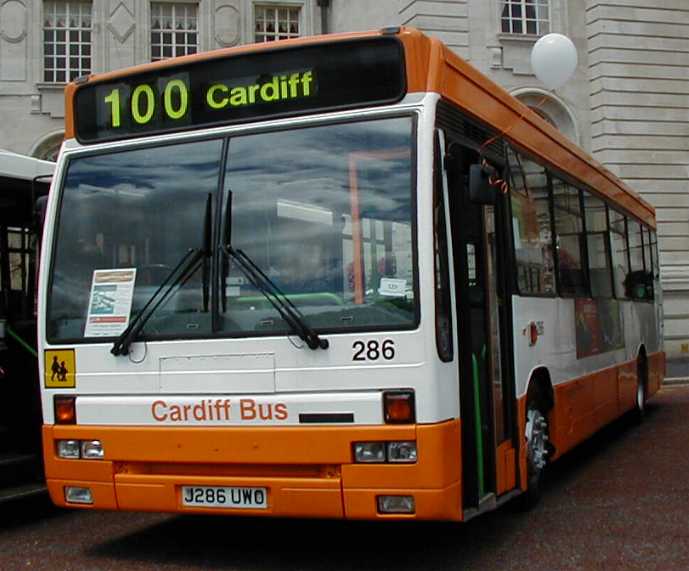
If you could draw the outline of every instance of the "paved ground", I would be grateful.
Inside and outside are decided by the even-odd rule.
[[[461,525],[445,524],[384,525],[369,523],[180,517],[154,514],[59,512],[37,502],[18,504],[8,513],[7,506],[0,506],[0,570],[29,569],[145,570],[228,569],[245,571],[382,569],[407,570],[617,570],[689,570],[689,386],[666,387],[649,405],[648,417],[642,427],[619,421],[551,467],[542,503],[526,515],[506,508]]]

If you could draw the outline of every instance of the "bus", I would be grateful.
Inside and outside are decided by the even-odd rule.
[[[0,385],[2,389],[4,406],[0,416],[0,503],[46,492],[43,475],[41,436],[42,423],[36,342],[36,327],[37,223],[34,206],[47,195],[55,163],[17,154],[2,150],[0,154]]]
[[[44,459],[48,489],[55,504],[72,508],[320,518],[465,521],[519,496],[526,507],[537,500],[545,467],[624,412],[640,416],[665,375],[654,208],[555,129],[432,37],[411,28],[397,27],[371,32],[313,37],[213,51],[80,78],[66,86],[66,133],[47,207],[39,293]]]

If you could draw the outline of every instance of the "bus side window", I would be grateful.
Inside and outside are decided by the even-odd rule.
[[[652,261],[653,273],[653,277],[654,281],[659,280],[660,276],[660,267],[659,262],[658,251],[657,236],[655,231],[650,231],[651,257]]]
[[[613,294],[612,267],[608,237],[607,238],[608,228],[607,215],[605,203],[599,198],[594,196],[588,192],[583,191],[584,198],[587,245],[589,269],[589,277],[591,285],[591,292],[593,297],[611,298]]]
[[[626,232],[626,218],[622,214],[609,207],[610,240],[611,246],[611,253],[613,265],[613,272],[615,295],[618,299],[625,299],[628,297],[626,292],[625,283],[629,270],[629,261]]]
[[[543,295],[554,296],[555,290],[552,239],[552,229],[549,200],[550,192],[545,169],[536,163],[527,159],[508,148],[509,179],[512,215],[512,230],[517,273],[517,284],[519,293],[523,295]]]
[[[454,357],[452,320],[450,295],[449,258],[443,178],[444,174],[442,167],[440,144],[436,137],[434,160],[434,188],[433,201],[434,237],[435,294],[436,336],[436,345],[439,358],[444,362],[451,362]]]
[[[653,289],[654,275],[656,262],[653,260],[653,256],[651,242],[651,230],[645,226],[643,229],[644,253],[645,276],[647,292],[646,290],[646,300],[653,300],[654,296]]]
[[[628,297],[639,300],[647,298],[647,291],[648,285],[644,268],[643,244],[642,235],[642,227],[640,223],[634,220],[628,219],[627,227],[628,233],[630,259],[631,269],[625,281],[625,287]]]
[[[555,225],[559,291],[562,296],[586,296],[588,292],[585,268],[585,249],[583,229],[583,218],[581,210],[580,194],[578,189],[558,179],[553,176],[553,206]]]

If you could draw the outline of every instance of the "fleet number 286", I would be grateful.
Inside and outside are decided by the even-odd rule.
[[[366,342],[362,340],[354,341],[352,346],[353,354],[352,361],[375,361],[380,359],[389,360],[393,360],[395,356],[395,348],[394,341],[390,339],[386,339],[380,342],[377,340],[370,340]]]

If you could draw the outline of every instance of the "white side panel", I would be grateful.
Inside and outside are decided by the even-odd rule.
[[[623,301],[619,302],[625,347],[577,359],[575,299],[522,297],[513,296],[514,350],[516,365],[516,393],[518,397],[525,393],[532,371],[541,366],[546,368],[554,385],[636,358],[640,347],[644,345],[648,354],[661,349],[659,335],[655,320],[656,312],[654,305],[650,303]],[[529,327],[530,322],[536,323],[540,331],[537,343],[530,347]]]

